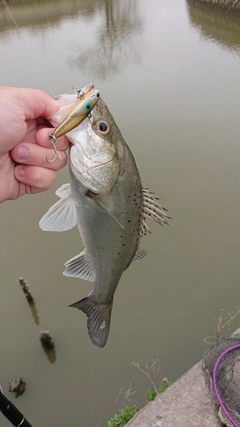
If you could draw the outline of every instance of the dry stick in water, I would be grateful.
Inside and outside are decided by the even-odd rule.
[[[34,302],[34,300],[30,292],[29,287],[25,280],[24,281],[23,277],[20,277],[18,280],[21,287],[26,297],[27,301],[31,304],[35,303]]]
[[[54,343],[50,334],[49,331],[48,331],[45,330],[40,332],[40,336],[39,338],[43,348],[47,350],[50,350],[55,348]]]

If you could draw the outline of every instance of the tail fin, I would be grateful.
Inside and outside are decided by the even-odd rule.
[[[109,333],[110,327],[111,313],[112,307],[112,303],[108,305],[98,305],[92,300],[90,296],[88,296],[70,305],[70,307],[75,307],[82,311],[86,314],[88,319],[87,323],[89,335],[93,343],[94,344],[102,349],[104,347],[107,341]]]

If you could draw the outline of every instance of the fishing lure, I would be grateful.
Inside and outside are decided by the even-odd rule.
[[[76,91],[78,100],[69,113],[65,118],[55,129],[53,133],[49,134],[49,140],[53,146],[54,152],[54,158],[51,160],[47,158],[48,162],[53,162],[57,158],[62,159],[60,154],[56,147],[56,139],[70,131],[80,124],[89,114],[98,101],[100,97],[100,91],[92,89],[85,94],[84,88]]]

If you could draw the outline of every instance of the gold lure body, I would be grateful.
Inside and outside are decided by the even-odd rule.
[[[56,139],[70,131],[80,124],[88,115],[91,111],[98,101],[100,97],[100,91],[93,89],[87,93],[81,96],[81,91],[80,94],[80,99],[76,103],[69,113],[67,117],[56,127],[53,133],[48,136],[56,140]]]
[[[100,91],[93,89],[94,85],[91,83],[79,90],[75,91],[77,94],[77,100],[74,104],[65,118],[58,124],[53,133],[49,134],[49,140],[53,147],[54,151],[54,156],[51,160],[47,158],[48,162],[52,163],[57,158],[62,159],[60,152],[56,149],[56,139],[64,135],[69,132],[76,127],[89,115],[91,111],[97,103],[100,98]]]

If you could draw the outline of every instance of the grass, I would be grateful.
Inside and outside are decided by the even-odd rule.
[[[119,411],[119,414],[115,414],[115,416],[108,421],[108,427],[121,427],[127,424],[139,410],[137,406],[136,405],[130,406],[127,405]],[[147,392],[147,397],[145,403],[141,406],[143,407],[148,403],[156,398],[157,395],[165,391],[173,382],[173,380],[171,379],[163,378],[161,385],[157,388],[155,385],[153,389],[149,388]]]

